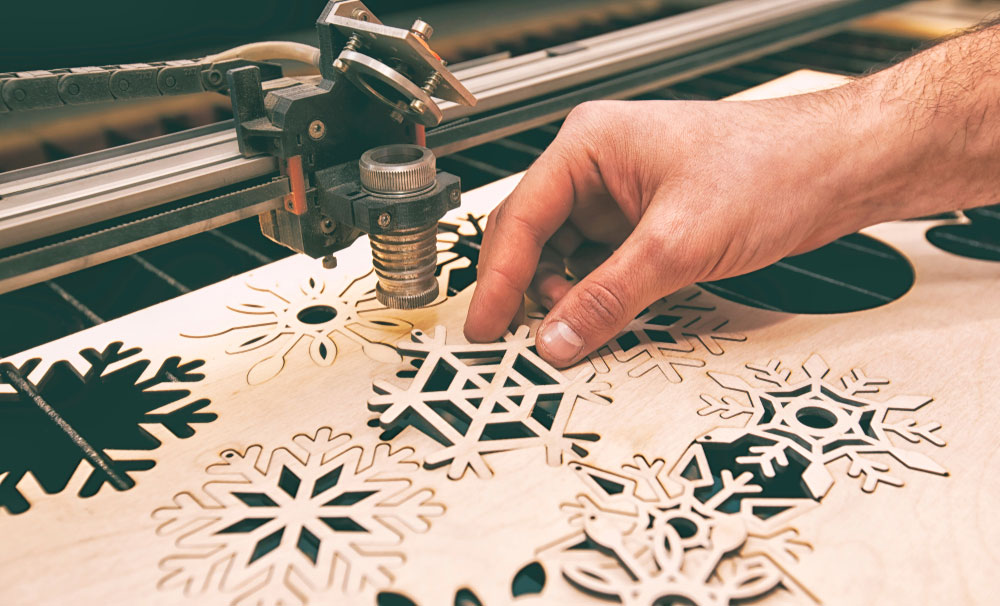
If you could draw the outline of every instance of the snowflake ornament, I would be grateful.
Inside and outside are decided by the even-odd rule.
[[[724,354],[725,342],[745,342],[746,336],[725,330],[729,321],[714,314],[716,308],[702,299],[704,292],[692,286],[654,303],[626,326],[621,333],[591,357],[591,361],[600,372],[607,373],[609,381],[615,384],[656,371],[671,382],[678,383],[682,381],[681,368],[705,367],[704,355],[719,356]]]
[[[801,380],[791,380],[791,371],[781,368],[779,361],[747,366],[761,385],[755,386],[736,376],[710,372],[709,376],[726,389],[746,395],[746,400],[726,396],[721,399],[706,395],[701,397],[707,406],[698,412],[702,415],[717,413],[725,419],[745,415],[749,418],[743,428],[717,428],[699,439],[702,443],[731,444],[747,439],[754,442],[747,455],[736,459],[736,463],[759,466],[766,477],[773,477],[793,459],[806,466],[801,479],[814,498],[819,499],[827,494],[835,481],[826,466],[845,456],[849,462],[848,476],[863,477],[862,490],[872,493],[880,483],[902,486],[903,480],[889,474],[889,465],[871,455],[888,455],[910,469],[946,476],[948,471],[925,454],[895,446],[889,433],[911,443],[928,442],[941,448],[946,443],[935,433],[941,426],[933,421],[919,426],[916,420],[906,419],[893,422],[888,419],[891,412],[913,412],[928,404],[933,398],[921,396],[895,396],[883,402],[871,399],[889,381],[867,377],[861,369],[855,369],[837,384],[824,380],[831,369],[819,355],[813,355],[802,366],[806,376]]]
[[[400,334],[412,326],[408,323],[392,316],[389,310],[377,304],[374,293],[375,274],[371,271],[362,277],[352,280],[343,288],[331,287],[321,276],[307,275],[295,289],[280,283],[263,285],[250,280],[246,300],[227,307],[240,316],[229,327],[204,333],[184,333],[186,337],[205,338],[231,334],[236,337],[226,351],[230,354],[258,353],[263,355],[249,370],[246,381],[254,386],[276,377],[284,368],[286,356],[300,341],[308,343],[310,359],[318,366],[331,366],[338,355],[338,343],[350,342],[359,346],[366,355],[377,361],[396,364],[402,359],[391,346],[376,340],[366,333],[381,333]]]
[[[477,216],[470,213],[457,223],[440,222],[438,235],[439,253],[436,274],[439,278],[440,290],[446,297],[451,297],[459,294],[476,282],[479,257],[484,234],[485,216]]]
[[[443,448],[425,457],[425,465],[432,467],[449,464],[448,478],[458,480],[470,469],[479,477],[490,477],[493,473],[483,457],[487,454],[543,446],[548,464],[559,465],[569,453],[586,456],[581,441],[597,439],[591,435],[566,433],[573,407],[581,400],[602,405],[608,402],[597,393],[609,387],[603,383],[590,383],[595,371],[586,367],[570,378],[537,356],[529,328],[523,325],[513,334],[508,333],[501,342],[488,344],[447,344],[445,328],[438,327],[433,336],[414,329],[411,341],[398,344],[400,351],[412,358],[413,367],[399,372],[398,376],[412,379],[405,389],[383,379],[374,382],[375,397],[369,400],[369,408],[380,413],[379,422],[388,429],[387,435],[393,435],[407,426],[414,426],[441,444]]]
[[[564,507],[578,531],[539,552],[543,559],[557,562],[566,580],[589,594],[633,606],[681,603],[703,606],[721,606],[763,597],[780,588],[801,596],[811,597],[785,570],[812,547],[798,539],[796,530],[785,526],[787,520],[816,505],[811,499],[771,497],[750,471],[735,476],[728,468],[715,468],[701,445],[693,444],[668,474],[663,459],[651,462],[639,455],[619,473],[577,463],[570,464],[590,491]]]
[[[0,508],[16,514],[31,508],[30,496],[59,493],[72,488],[81,498],[95,495],[106,483],[120,491],[136,486],[132,473],[153,468],[156,462],[144,453],[158,448],[167,434],[186,439],[195,433],[195,425],[216,420],[216,414],[204,411],[211,402],[206,399],[190,400],[190,392],[179,384],[201,381],[205,376],[195,371],[205,363],[201,361],[184,362],[173,356],[156,365],[139,357],[141,348],[124,349],[122,343],[113,343],[102,350],[84,349],[77,358],[47,364],[37,357],[18,366],[0,362]]]
[[[431,519],[442,514],[445,507],[432,501],[432,490],[415,488],[411,475],[419,466],[408,459],[414,450],[407,448],[394,450],[383,442],[368,450],[352,442],[349,434],[334,435],[326,426],[312,435],[295,435],[291,445],[268,452],[260,446],[222,452],[221,462],[207,468],[208,473],[219,478],[204,485],[202,498],[186,492],[176,495],[173,506],[154,511],[153,518],[163,521],[156,532],[171,538],[176,552],[160,562],[165,574],[159,583],[160,589],[181,589],[187,594],[211,594],[219,604],[269,606],[329,603],[334,596],[371,593],[392,583],[392,569],[402,563],[404,557],[396,550],[408,534],[428,531]]]

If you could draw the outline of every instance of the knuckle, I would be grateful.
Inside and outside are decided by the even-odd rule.
[[[578,297],[578,311],[582,321],[589,324],[595,324],[602,327],[615,325],[625,320],[627,313],[627,307],[621,296],[604,284],[594,282],[581,284],[581,290]]]

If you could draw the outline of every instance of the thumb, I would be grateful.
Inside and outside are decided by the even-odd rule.
[[[658,261],[664,257],[653,252],[660,248],[652,234],[643,234],[642,223],[606,261],[568,291],[545,318],[539,330],[536,342],[539,355],[557,367],[566,367],[599,348],[616,335],[643,309],[660,297],[680,287],[663,269],[664,265]]]

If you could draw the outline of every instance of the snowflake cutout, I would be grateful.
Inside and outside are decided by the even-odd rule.
[[[946,443],[934,433],[942,426],[934,422],[919,425],[913,418],[890,423],[887,416],[894,411],[915,412],[933,399],[925,396],[895,396],[884,402],[874,401],[867,394],[875,394],[889,381],[867,377],[861,369],[855,369],[837,385],[824,379],[831,369],[819,355],[813,355],[802,366],[806,376],[800,381],[791,381],[791,371],[781,368],[779,361],[747,366],[764,386],[753,386],[737,376],[710,372],[709,376],[726,389],[747,395],[748,402],[728,397],[701,396],[707,406],[698,412],[703,415],[718,413],[724,418],[748,415],[745,428],[718,428],[699,439],[703,442],[730,444],[746,438],[756,441],[747,455],[735,459],[738,463],[759,466],[765,476],[775,477],[777,468],[787,467],[792,459],[805,465],[802,480],[814,498],[819,499],[826,495],[835,481],[826,466],[845,456],[849,461],[848,476],[863,477],[862,490],[872,493],[880,483],[902,486],[903,480],[889,474],[889,465],[869,456],[881,454],[890,456],[911,469],[947,476],[947,471],[925,454],[897,447],[890,438],[890,432],[910,443],[928,442],[941,448]]]
[[[576,587],[594,596],[620,602],[626,606],[653,606],[666,603],[688,603],[700,606],[721,606],[763,597],[780,588],[816,600],[792,579],[786,569],[812,547],[797,538],[797,531],[784,525],[788,519],[816,505],[808,498],[771,497],[750,471],[735,475],[725,467],[714,473],[713,463],[701,445],[693,444],[667,475],[663,459],[649,461],[640,454],[619,473],[579,463],[571,464],[590,492],[577,497],[577,502],[564,507],[579,530],[539,552],[560,562],[563,576]]]
[[[420,466],[406,458],[414,451],[407,448],[394,450],[383,442],[368,450],[352,442],[349,434],[334,435],[326,426],[313,435],[297,434],[288,447],[279,447],[268,453],[258,444],[243,451],[228,450],[206,472],[220,478],[204,485],[204,499],[187,492],[176,495],[173,506],[154,511],[153,518],[163,521],[156,532],[171,537],[178,552],[160,562],[165,574],[159,585],[161,589],[181,589],[187,594],[210,594],[219,604],[224,600],[233,605],[284,606],[329,601],[331,595],[354,595],[377,590],[393,582],[391,569],[401,564],[404,556],[395,551],[408,533],[428,531],[431,518],[441,515],[445,507],[432,501],[433,491],[414,488],[410,475]]]
[[[590,358],[598,371],[608,374],[608,380],[614,384],[638,377],[655,370],[672,383],[682,382],[681,368],[705,367],[704,354],[715,356],[724,354],[724,343],[729,342],[741,342],[746,340],[746,336],[726,331],[728,320],[712,315],[716,308],[701,299],[703,292],[693,286],[660,300],[645,310],[625,327],[622,332]]]
[[[470,213],[459,223],[440,222],[438,235],[439,255],[436,273],[439,278],[441,292],[450,297],[457,295],[476,282],[479,257],[484,234],[484,216],[477,216]]]
[[[397,346],[405,355],[410,356],[416,369],[403,369],[397,376],[413,379],[405,389],[384,380],[374,381],[375,396],[369,402],[369,408],[380,413],[379,422],[390,429],[386,435],[391,436],[411,424],[445,447],[425,457],[425,465],[432,467],[449,464],[448,478],[458,480],[470,469],[479,477],[490,477],[493,473],[483,457],[487,454],[540,446],[545,449],[547,463],[559,466],[567,453],[586,456],[580,441],[597,439],[594,435],[566,433],[573,406],[580,400],[602,404],[608,402],[597,394],[606,384],[589,382],[594,375],[593,369],[582,369],[571,379],[537,356],[528,326],[522,326],[513,334],[508,333],[501,342],[488,344],[446,344],[446,330],[439,326],[432,337],[414,329],[411,342],[402,342]]]
[[[203,365],[202,360],[183,363],[179,357],[170,357],[158,366],[138,357],[141,348],[123,349],[123,343],[113,343],[103,350],[83,349],[78,357],[47,364],[37,357],[18,366],[0,362],[0,508],[16,514],[29,510],[32,497],[72,490],[82,497],[94,496],[106,483],[121,491],[135,486],[131,473],[154,468],[155,460],[130,454],[159,448],[167,433],[182,439],[194,435],[194,425],[215,420],[216,414],[202,411],[211,403],[207,399],[189,400],[190,392],[177,384],[201,381],[205,376],[194,371]]]
[[[277,376],[284,368],[286,356],[301,341],[308,341],[310,358],[317,366],[324,367],[334,364],[338,353],[338,341],[355,343],[368,356],[377,361],[396,364],[402,359],[391,346],[376,340],[367,333],[400,333],[411,328],[410,324],[391,316],[388,310],[375,302],[374,292],[375,274],[371,271],[339,290],[331,287],[320,277],[314,275],[306,276],[296,288],[289,288],[282,284],[262,285],[248,281],[250,299],[228,306],[240,319],[229,327],[200,334],[186,333],[187,337],[204,338],[233,333],[236,338],[227,351],[230,355],[264,351],[263,357],[250,368],[246,377],[249,384],[260,384]]]

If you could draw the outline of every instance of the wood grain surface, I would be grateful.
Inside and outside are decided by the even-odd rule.
[[[692,286],[654,305],[603,350],[570,370],[558,371],[537,357],[531,347],[540,312],[529,306],[526,324],[497,344],[469,345],[462,336],[477,251],[477,226],[465,217],[486,215],[518,183],[516,175],[469,193],[448,220],[459,228],[441,235],[442,298],[429,308],[407,312],[383,309],[374,300],[369,251],[364,238],[339,255],[335,270],[298,255],[4,360],[0,377],[0,604],[255,604],[647,604],[992,604],[1000,587],[1000,519],[993,510],[1000,497],[1000,348],[1000,265],[945,253],[926,241],[925,231],[943,221],[898,222],[863,230],[905,256],[915,272],[912,289],[888,304],[855,313],[797,315],[745,306]],[[812,74],[794,74],[756,93],[779,95],[843,82]]]

